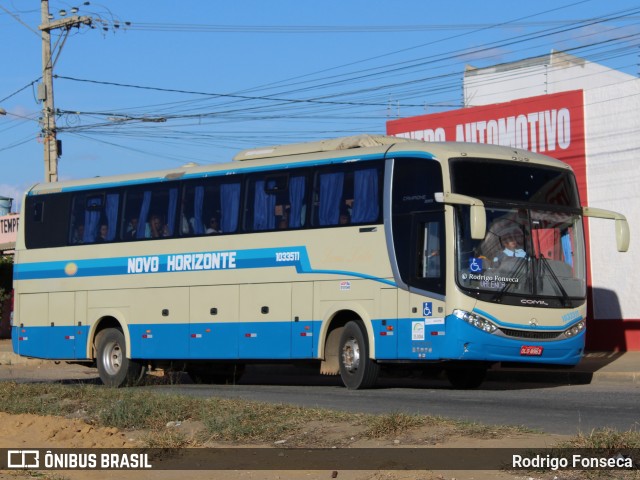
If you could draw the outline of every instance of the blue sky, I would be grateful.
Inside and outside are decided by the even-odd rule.
[[[564,0],[528,2],[486,1],[447,2],[360,0],[347,1],[253,0],[220,1],[116,0],[88,4],[51,0],[50,11],[59,19],[59,10],[79,6],[79,13],[93,17],[95,29],[83,27],[70,33],[54,67],[55,105],[61,112],[57,120],[64,149],[58,171],[61,180],[175,167],[191,161],[202,164],[228,161],[240,149],[364,133],[383,133],[388,119],[458,108],[462,103],[462,75],[466,64],[481,67],[550,53],[551,49],[562,50],[637,76],[640,62],[640,5],[635,1]],[[0,24],[2,71],[0,78],[0,105],[9,115],[0,117],[0,195],[17,198],[27,187],[44,179],[43,148],[38,138],[41,104],[36,101],[36,84],[41,75],[40,0],[0,0]]]

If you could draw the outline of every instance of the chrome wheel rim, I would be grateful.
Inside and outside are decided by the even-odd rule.
[[[343,346],[342,355],[343,364],[349,372],[353,372],[357,370],[359,366],[360,360],[360,350],[358,342],[352,338],[347,341]]]
[[[113,341],[106,345],[103,352],[102,358],[105,371],[110,375],[115,375],[121,370],[124,356],[124,352],[118,342]]]

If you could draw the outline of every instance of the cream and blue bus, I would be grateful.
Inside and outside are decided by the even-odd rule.
[[[247,363],[315,361],[324,375],[340,375],[346,388],[371,388],[383,367],[439,367],[455,388],[479,387],[491,365],[501,362],[575,366],[584,352],[586,317],[586,273],[583,216],[614,219],[618,251],[628,249],[629,227],[623,215],[581,206],[573,172],[565,163],[531,152],[480,144],[428,143],[391,137],[365,135],[310,143],[243,150],[229,163],[185,166],[171,170],[34,185],[24,196],[15,256],[12,343],[16,354],[95,365],[104,384],[111,386],[135,385],[149,368],[180,367],[200,382],[235,380]]]

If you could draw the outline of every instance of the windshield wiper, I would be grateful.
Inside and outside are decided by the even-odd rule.
[[[561,282],[553,270],[548,260],[541,252],[538,258],[541,262],[543,266],[545,266],[554,282],[560,291],[562,295],[562,301],[563,307],[567,307],[571,306],[571,301],[570,303],[569,297]]]

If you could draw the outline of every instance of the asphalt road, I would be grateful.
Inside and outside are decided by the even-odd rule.
[[[159,393],[175,393],[204,397],[238,398],[275,403],[283,403],[356,412],[377,413],[402,412],[434,415],[489,424],[522,425],[548,433],[566,434],[589,433],[592,429],[608,427],[623,431],[637,427],[640,422],[640,385],[628,382],[614,382],[572,385],[561,382],[549,383],[529,383],[510,381],[487,381],[478,390],[452,390],[446,380],[414,378],[382,378],[377,387],[369,390],[349,391],[342,386],[339,377],[325,377],[314,374],[312,370],[298,369],[281,366],[247,367],[247,372],[238,385],[204,385],[190,384],[187,376],[182,376],[183,383],[140,387]],[[4,366],[0,367],[0,380],[11,380],[23,382],[54,381],[99,383],[95,369],[78,366]]]
[[[176,385],[149,387],[158,392],[179,392],[186,395],[234,398],[358,412],[375,413],[403,412],[434,415],[489,424],[522,425],[549,433],[566,434],[588,433],[595,428],[609,427],[624,431],[637,427],[640,422],[640,387],[629,383],[586,384],[578,385],[487,381],[478,390],[452,390],[447,381],[436,379],[382,379],[376,388],[368,390],[350,391],[341,386],[339,378],[314,375],[301,376],[282,374],[281,368],[270,374],[261,366],[260,373],[248,373],[238,385]]]

